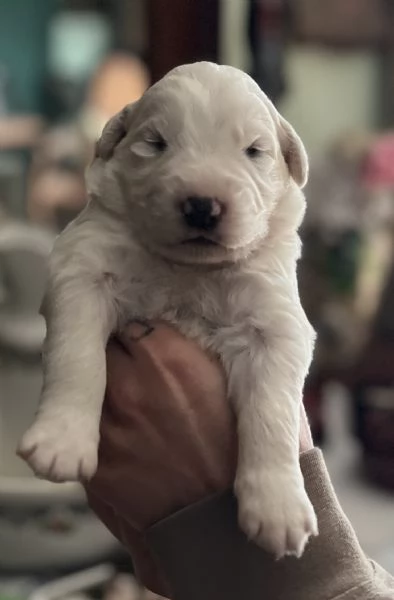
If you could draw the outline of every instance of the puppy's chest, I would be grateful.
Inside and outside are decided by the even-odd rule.
[[[205,277],[185,275],[175,273],[152,274],[147,272],[131,278],[129,288],[127,292],[127,318],[161,319],[174,323],[186,333],[198,337],[200,333],[206,335],[227,324],[232,324],[237,318],[238,305],[233,300],[236,283],[230,279],[216,275]]]

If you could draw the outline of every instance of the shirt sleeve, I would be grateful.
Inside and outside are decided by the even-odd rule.
[[[334,491],[320,450],[314,449],[301,455],[300,461],[308,494],[315,508],[319,525],[319,536],[310,541],[301,559],[289,557],[276,561],[253,543],[248,541],[237,525],[237,509],[235,497],[229,492],[212,497],[180,511],[150,528],[147,534],[148,542],[168,579],[175,600],[289,600],[394,600],[394,579],[364,555],[351,524],[343,513]]]

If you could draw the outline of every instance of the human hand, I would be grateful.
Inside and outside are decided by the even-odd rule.
[[[218,361],[204,352],[195,344],[167,325],[157,324],[152,329],[133,323],[117,339],[110,342],[107,353],[107,395],[103,409],[98,472],[87,488],[90,505],[116,537],[130,550],[137,571],[143,583],[157,593],[168,594],[166,583],[144,541],[143,532],[147,527],[178,510],[210,495],[230,488],[234,481],[237,451],[235,421],[227,396],[224,376]],[[300,436],[300,452],[313,448],[309,426],[302,406]]]

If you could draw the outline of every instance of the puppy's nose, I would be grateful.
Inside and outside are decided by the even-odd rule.
[[[214,229],[219,223],[221,215],[221,205],[215,198],[192,196],[186,199],[181,205],[181,209],[185,222],[189,227],[206,231]]]

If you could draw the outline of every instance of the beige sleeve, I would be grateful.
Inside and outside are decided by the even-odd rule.
[[[380,567],[367,558],[361,548],[356,535],[349,521],[341,508],[332,485],[321,451],[316,449],[301,455],[301,464],[304,476],[306,488],[317,513],[319,524],[319,537],[312,541],[305,556],[306,561],[304,573],[304,578],[308,578],[308,568],[316,573],[316,578],[319,572],[321,582],[317,581],[315,599],[325,598],[347,600],[394,600],[394,579]],[[314,595],[304,596],[304,600],[312,599]]]
[[[341,508],[330,481],[322,454],[319,450],[315,449],[302,455],[300,460],[308,493],[317,513],[320,535],[311,541],[301,559],[290,557],[277,561],[246,539],[237,526],[236,501],[230,492],[211,498],[179,512],[152,527],[147,534],[149,542],[170,582],[173,600],[291,600],[394,600],[394,579],[365,557],[352,527]]]

